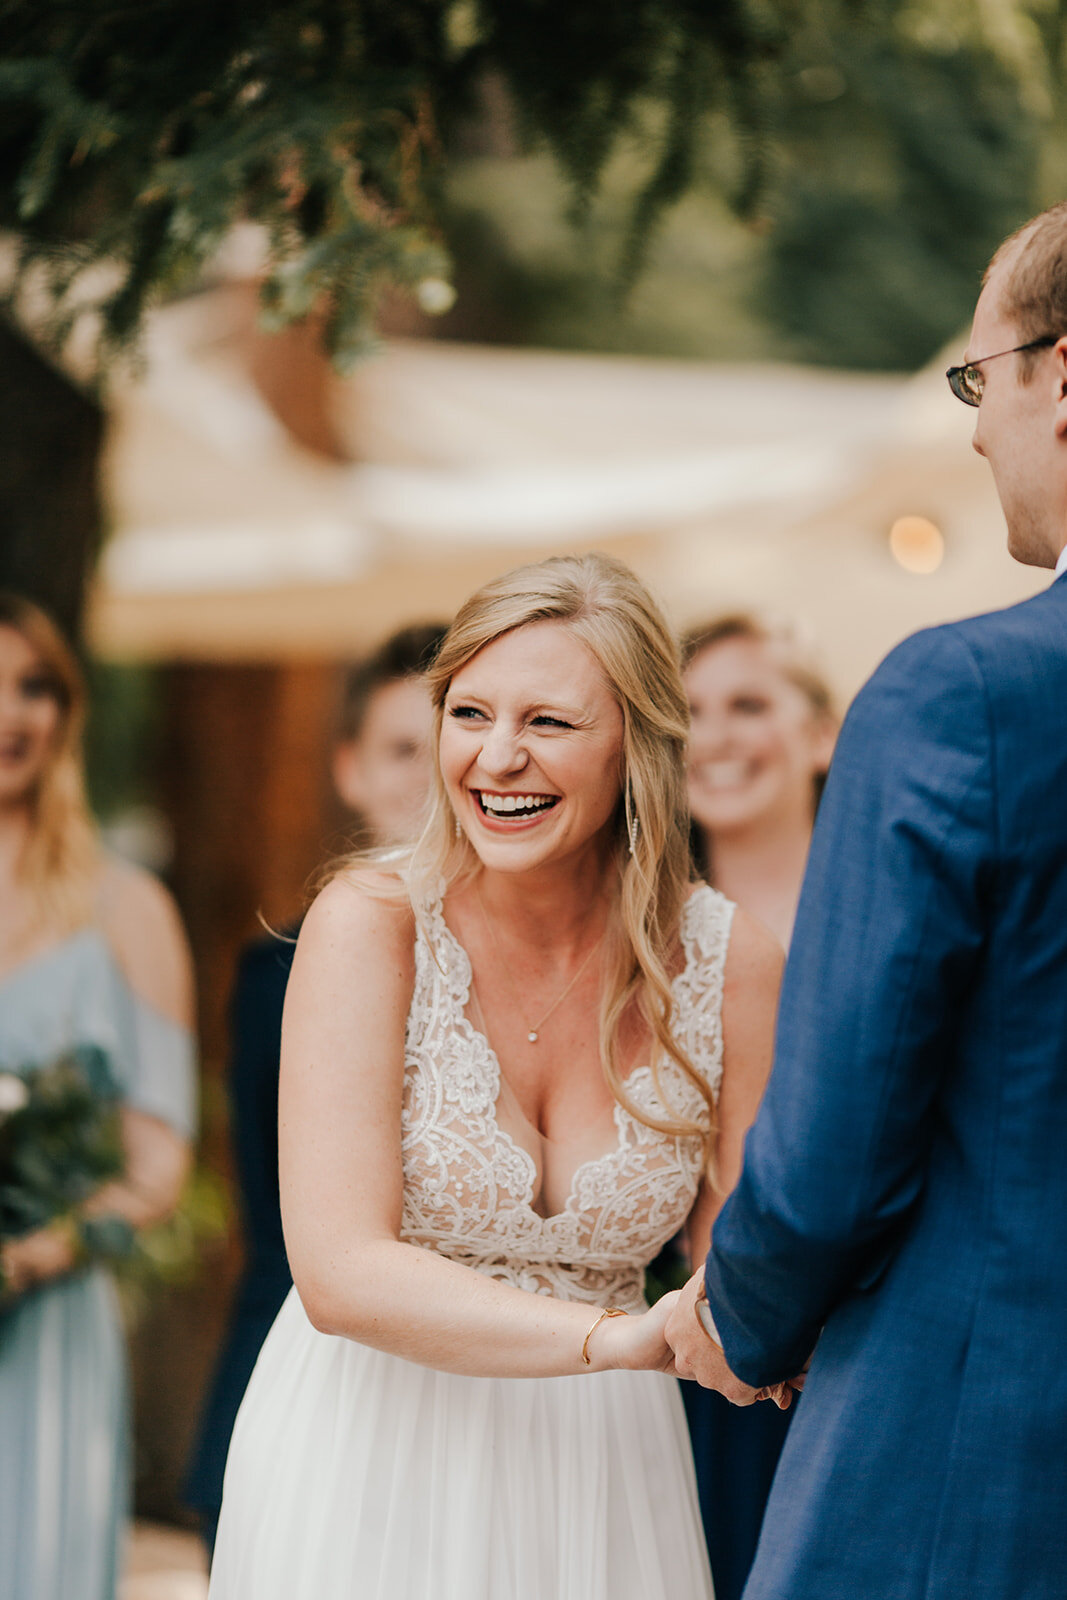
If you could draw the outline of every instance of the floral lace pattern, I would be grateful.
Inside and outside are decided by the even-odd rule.
[[[500,1067],[490,1044],[466,1017],[471,981],[470,959],[447,927],[439,898],[427,911],[416,937],[414,992],[407,1025],[402,1136],[404,1191],[401,1237],[524,1289],[568,1299],[640,1309],[645,1267],[683,1223],[692,1206],[702,1174],[702,1140],[663,1134],[636,1120],[622,1105],[615,1105],[616,1145],[577,1167],[563,1211],[544,1218],[534,1207],[536,1172],[532,1158],[498,1125],[496,1109],[501,1083]],[[722,1070],[721,1010],[724,966],[734,906],[705,886],[690,896],[681,921],[684,966],[672,983],[675,1035],[717,1099]],[[665,1105],[650,1066],[637,1067],[626,1080],[630,1096],[643,1111],[706,1122],[706,1105],[694,1084],[669,1058],[658,1065]]]

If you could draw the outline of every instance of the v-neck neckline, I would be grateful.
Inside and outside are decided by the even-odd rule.
[[[617,1159],[623,1151],[626,1125],[634,1120],[624,1105],[617,1101],[612,1112],[617,1137],[611,1146],[579,1163],[573,1171],[562,1209],[547,1214],[540,1212],[534,1204],[538,1167],[530,1153],[500,1122],[497,1111],[503,1084],[517,1101],[515,1092],[503,1072],[496,1052],[483,1029],[478,1028],[467,1015],[473,978],[472,964],[465,948],[445,919],[443,897],[439,896],[430,908],[431,914],[459,961],[463,994],[455,994],[451,982],[448,987],[456,1008],[456,1023],[464,1030],[469,1041],[481,1049],[494,1077],[487,1114],[494,1137],[502,1141],[521,1161],[527,1174],[526,1191],[521,1202],[544,1229],[555,1226],[576,1215],[580,1182],[592,1169]],[[682,967],[671,984],[688,971],[691,955],[687,924],[692,896],[683,908],[680,926],[680,935],[685,959]],[[639,1079],[654,1077],[651,1065],[643,1064],[629,1071],[625,1080],[627,1086]],[[535,1126],[526,1119],[531,1129],[541,1137]]]

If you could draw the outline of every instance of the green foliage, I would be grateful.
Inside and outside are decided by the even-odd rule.
[[[692,1274],[693,1269],[683,1253],[681,1236],[676,1236],[666,1244],[655,1259],[646,1270],[644,1292],[648,1305],[653,1305],[666,1294],[682,1289]]]
[[[1037,32],[1028,6],[1005,3],[978,8],[945,2],[923,6],[877,5],[796,38],[783,111],[790,133],[767,209],[773,219],[764,268],[756,282],[756,305],[788,334],[794,354],[846,366],[914,368],[926,360],[969,319],[984,266],[1000,241],[1047,200],[1040,187],[1040,149],[1046,136],[1052,84],[1047,70],[1060,45]],[[1048,22],[1053,6],[1038,6]]]
[[[168,1219],[138,1233],[136,1250],[127,1258],[116,1263],[114,1270],[127,1327],[133,1327],[144,1317],[154,1293],[163,1288],[185,1287],[193,1283],[204,1270],[206,1258],[219,1253],[224,1245],[228,1227],[228,1205],[225,1187],[217,1174],[199,1165],[189,1178],[176,1211]]]
[[[90,712],[85,751],[90,804],[96,816],[106,821],[130,806],[151,802],[155,798],[152,785],[156,761],[161,711],[161,685],[158,671],[147,665],[93,661],[87,667]]]
[[[0,1073],[0,1240],[18,1238],[76,1210],[103,1184],[124,1172],[119,1093],[107,1054],[94,1045],[80,1045],[51,1063]],[[83,1220],[79,1232],[91,1259],[106,1260],[116,1273],[128,1319],[137,1321],[153,1288],[191,1283],[202,1265],[203,1250],[224,1240],[227,1224],[225,1188],[217,1176],[200,1167],[190,1177],[177,1210],[170,1217],[135,1234],[123,1218],[108,1215]],[[4,1280],[0,1272],[0,1315],[5,1305]]]
[[[275,317],[302,316],[325,287],[332,297],[324,338],[340,361],[354,353],[368,335],[369,289],[381,275],[406,284],[444,268],[441,252],[428,237],[424,165],[434,161],[433,132],[419,64],[442,53],[432,7],[386,6],[170,3],[152,0],[135,7],[16,0],[0,16],[0,187],[8,198],[6,222],[22,233],[24,261],[44,262],[56,310],[49,333],[61,343],[77,312],[79,283],[86,268],[105,263],[113,281],[89,295],[102,312],[104,353],[130,342],[150,301],[187,283],[209,261],[234,221],[245,216],[267,227],[274,259],[265,302]]]
[[[961,0],[846,5],[826,0],[806,7],[777,62],[775,153],[749,227],[721,203],[737,182],[739,131],[722,116],[705,117],[690,189],[655,233],[642,278],[620,305],[616,264],[629,221],[620,199],[631,191],[640,147],[659,125],[652,114],[620,142],[578,236],[568,239],[556,224],[545,163],[471,159],[450,164],[446,226],[458,270],[459,302],[444,328],[457,336],[731,360],[794,359],[868,368],[913,369],[958,333],[971,315],[981,273],[997,243],[1022,220],[1067,191],[1059,81],[1064,5],[990,0],[979,9]]]
[[[75,1208],[103,1183],[122,1172],[123,1160],[118,1108],[118,1092],[106,1054],[94,1045],[78,1046],[53,1062],[0,1074],[4,1094],[0,1102],[0,1240],[16,1238],[40,1228]]]
[[[152,300],[186,286],[209,263],[232,224],[243,217],[265,227],[272,258],[263,293],[265,313],[274,324],[318,311],[329,351],[344,366],[371,338],[376,299],[385,284],[410,288],[450,271],[436,218],[446,153],[484,114],[480,99],[487,83],[504,84],[523,136],[551,147],[571,185],[576,212],[587,205],[619,140],[650,115],[655,131],[651,160],[637,184],[623,267],[633,275],[658,217],[689,185],[704,114],[725,106],[742,137],[735,199],[750,205],[766,166],[776,64],[801,0],[773,5],[765,0],[617,0],[597,6],[560,0],[252,0],[221,7],[212,0],[151,0],[125,7],[103,0],[6,0],[0,7],[0,221],[21,234],[23,267],[43,268],[53,309],[48,335],[61,345],[86,305],[100,311],[102,358],[131,343]]]
[[[747,295],[766,248],[764,234],[740,221],[724,199],[715,177],[721,166],[729,169],[733,139],[722,129],[723,158],[708,177],[710,141],[703,146],[701,181],[664,216],[651,240],[641,276],[623,292],[618,269],[632,220],[631,195],[640,153],[624,147],[608,167],[595,204],[576,230],[565,218],[566,192],[558,168],[548,156],[467,160],[452,164],[442,213],[449,247],[456,263],[457,304],[441,322],[442,335],[466,340],[655,356],[738,361],[780,357],[782,344],[764,314],[749,309]]]
[[[669,209],[710,179],[734,211],[769,230],[759,304],[791,338],[793,352],[846,363],[905,365],[920,359],[959,322],[991,244],[1037,203],[1039,147],[1062,75],[1067,0],[772,0],[246,0],[228,7],[210,0],[0,0],[0,222],[19,234],[22,265],[47,292],[50,340],[60,346],[86,306],[99,311],[101,361],[135,342],[146,308],[203,276],[235,221],[259,223],[270,242],[262,310],[270,327],[315,313],[334,361],[347,366],[370,342],[383,288],[415,289],[451,274],[449,236],[477,233],[470,215],[462,226],[445,204],[446,183],[473,144],[501,153],[549,151],[566,185],[571,218],[587,225],[610,174],[626,173],[612,200],[613,288],[636,282]],[[505,239],[498,239],[496,277],[537,300],[538,283]]]

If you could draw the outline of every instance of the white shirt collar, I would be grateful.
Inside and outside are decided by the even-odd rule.
[[[1065,545],[1058,558],[1055,569],[1055,576],[1059,578],[1067,569],[1067,545]]]

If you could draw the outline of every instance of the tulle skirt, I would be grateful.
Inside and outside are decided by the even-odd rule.
[[[209,1600],[712,1600],[684,1414],[676,1382],[659,1374],[618,1372],[547,1379],[469,1378],[438,1372],[312,1329],[295,1290],[290,1293],[265,1344],[236,1423],[227,1468]]]

